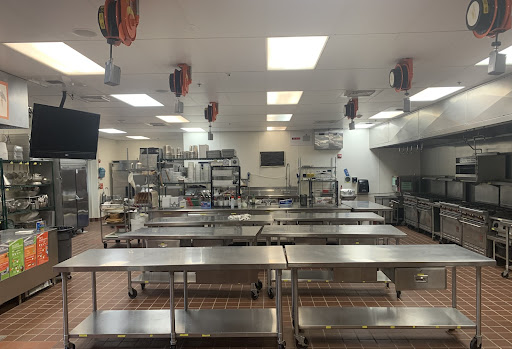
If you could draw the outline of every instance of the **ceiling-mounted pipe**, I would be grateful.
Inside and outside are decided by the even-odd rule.
[[[63,108],[65,102],[67,97],[67,91],[65,90],[63,91],[62,92],[62,96],[61,101],[59,107],[62,108]]]

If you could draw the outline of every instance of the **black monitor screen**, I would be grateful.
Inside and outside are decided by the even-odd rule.
[[[30,147],[30,157],[45,158],[96,159],[96,154],[97,150],[100,115],[91,113],[37,104],[34,103]]]
[[[280,166],[284,166],[285,159],[284,158],[284,151],[278,151],[276,152],[260,152],[260,166],[265,167]]]

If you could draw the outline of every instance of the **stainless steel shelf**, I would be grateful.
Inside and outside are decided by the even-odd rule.
[[[44,183],[46,184],[41,184],[37,185],[33,184],[15,185],[6,185],[5,188],[21,188],[38,187],[43,187],[50,186],[53,184],[51,183]]]
[[[298,282],[333,282],[334,278],[333,270],[298,270]],[[377,281],[363,281],[363,283],[391,283],[391,281],[380,269],[377,273]],[[291,282],[291,270],[282,270],[282,281]],[[275,281],[275,271],[272,271],[272,281]]]
[[[44,207],[46,208],[34,209],[29,209],[16,211],[12,212],[8,212],[8,215],[19,214],[27,213],[32,212],[36,212],[53,211],[54,209],[54,207]]]
[[[179,337],[224,337],[228,335],[234,337],[247,337],[272,336],[277,335],[277,324],[276,309],[225,309],[203,310],[175,310],[175,316],[176,332]],[[127,338],[170,338],[170,310],[109,310],[107,311],[98,311],[92,314],[70,332],[70,337],[110,338],[114,337]]]
[[[413,328],[467,329],[472,329],[477,328],[475,324],[458,310],[454,308],[398,307],[345,307],[339,308],[315,307],[299,307],[299,329],[323,329],[348,328],[352,329],[371,328],[391,329],[398,328],[408,329]]]
[[[161,159],[164,161],[211,161],[228,159],[232,159],[235,157],[222,157],[218,158],[171,158]]]
[[[132,278],[132,284],[157,284],[162,283],[169,284],[169,273],[165,272],[144,272],[139,275]],[[188,284],[192,283],[196,283],[196,272],[187,272],[187,282]],[[174,272],[174,283],[183,283],[183,272]]]

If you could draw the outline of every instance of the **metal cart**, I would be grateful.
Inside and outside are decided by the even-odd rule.
[[[286,258],[282,247],[250,246],[238,247],[183,248],[163,249],[133,249],[89,250],[60,264],[54,266],[54,270],[62,275],[63,317],[64,332],[63,339],[65,349],[74,349],[75,345],[70,342],[71,338],[85,337],[92,338],[170,338],[170,349],[177,349],[177,337],[277,337],[278,349],[284,349],[281,286],[281,270],[286,268]],[[254,309],[230,309],[196,310],[188,309],[188,302],[184,302],[184,310],[175,310],[174,285],[174,272],[233,270],[259,270],[268,268],[277,269],[276,308]],[[141,270],[165,272],[169,274],[170,310],[99,310],[97,306],[96,279],[96,272],[124,272]],[[67,276],[71,272],[90,272],[92,291],[92,313],[70,332],[69,326]],[[187,299],[187,287],[184,283],[184,298]]]
[[[363,212],[359,213],[355,212],[338,212],[336,213],[279,213],[273,214],[274,221],[279,224],[308,224],[315,223],[340,225],[338,224],[360,224],[364,222],[369,222],[370,226],[373,222],[384,223],[384,219],[383,217],[371,212]]]
[[[471,349],[481,348],[482,341],[481,330],[481,267],[486,266],[495,266],[494,260],[455,245],[410,245],[360,246],[289,246],[285,248],[289,267],[292,271],[292,314],[296,344],[299,349],[308,347],[308,339],[299,330],[360,329],[424,329],[428,328],[451,329],[476,329],[476,334],[470,345]],[[437,288],[435,274],[446,273],[447,266],[452,268],[452,308],[392,307],[357,307],[329,308],[298,307],[298,270],[302,268],[332,268],[334,267],[382,267],[394,269],[395,275],[405,276],[404,281],[419,289]],[[457,309],[457,294],[456,271],[457,266],[474,266],[476,270],[476,324],[469,319]]]
[[[387,245],[390,239],[394,239],[397,246],[401,238],[407,237],[407,234],[392,226],[388,225],[332,225],[326,226],[312,225],[308,226],[304,225],[274,225],[263,227],[260,237],[265,239],[269,247],[274,239],[279,246],[283,240],[289,242],[297,244],[316,245],[326,245],[328,240],[335,241],[340,245],[377,245],[381,243]],[[391,280],[381,271],[376,268],[343,268],[343,270],[337,270],[336,273],[333,269],[323,270],[300,270],[298,273],[299,282],[348,282],[355,283],[359,282],[384,283],[388,284]],[[271,299],[274,295],[274,291],[272,287],[272,282],[275,277],[275,273],[268,269],[266,274],[272,276],[267,278],[267,294]],[[291,270],[283,270],[283,281],[291,281]]]
[[[129,206],[124,203],[116,203],[108,204],[102,203],[104,204],[100,204],[100,215],[101,219],[100,230],[100,237],[103,244],[104,248],[108,248],[108,243],[118,243],[122,240],[125,240],[128,244],[128,240],[122,235],[130,230],[130,213],[135,212],[132,207]],[[109,222],[107,217],[104,222],[103,220],[104,214],[117,214],[122,215],[121,221],[117,222]],[[104,227],[114,227],[116,231],[104,235]]]
[[[130,240],[142,240],[145,247],[149,247],[148,242],[163,242],[171,240],[178,240],[181,247],[215,245],[222,245],[226,246],[234,241],[239,242],[243,242],[249,245],[254,245],[263,227],[255,226],[230,226],[228,227],[163,227],[143,228],[124,234],[123,237]],[[175,283],[198,283],[209,284],[214,283],[218,284],[223,283],[251,283],[251,297],[256,300],[262,287],[262,283],[258,278],[258,271],[254,270],[249,273],[243,273],[240,275],[231,271],[223,273],[201,273],[190,272],[186,274],[181,273],[175,273]],[[165,272],[144,271],[139,275],[133,278],[131,272],[128,272],[128,296],[133,299],[137,296],[137,291],[132,286],[140,283],[141,289],[145,289],[147,284],[164,283],[169,283],[169,275]]]

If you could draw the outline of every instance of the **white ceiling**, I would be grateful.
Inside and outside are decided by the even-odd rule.
[[[490,79],[485,68],[473,65],[486,57],[491,49],[491,39],[476,39],[465,27],[465,13],[469,0],[315,0],[193,0],[140,0],[141,18],[136,41],[130,47],[122,46],[114,48],[114,61],[122,68],[121,86],[111,87],[103,84],[103,76],[67,77],[68,91],[77,96],[119,93],[146,93],[163,103],[165,107],[135,108],[116,100],[106,103],[87,103],[76,99],[67,101],[65,106],[101,114],[101,128],[120,128],[130,135],[141,135],[163,139],[168,132],[179,132],[183,124],[155,128],[144,124],[151,122],[162,122],[154,115],[173,114],[175,97],[169,92],[163,93],[156,90],[168,90],[168,74],[178,62],[192,65],[192,84],[188,95],[181,99],[185,105],[185,117],[191,121],[185,127],[208,127],[203,116],[203,109],[209,101],[219,101],[220,112],[213,131],[263,131],[268,126],[286,126],[290,129],[309,129],[341,126],[343,106],[348,100],[342,95],[346,89],[375,89],[379,92],[373,97],[360,99],[361,121],[384,109],[402,107],[403,93],[397,93],[388,86],[388,72],[400,58],[413,57],[414,64],[413,94],[429,86],[453,86],[460,82],[463,86],[470,87]],[[102,66],[108,57],[108,45],[99,32],[97,21],[97,10],[102,1],[92,0],[56,0],[34,1],[28,7],[24,1],[3,0],[0,15],[0,42],[63,41]],[[266,71],[266,38],[270,36],[302,36],[307,35],[326,35],[330,37],[315,71]],[[61,74],[0,44],[0,70],[29,79],[40,81],[63,78]],[[59,105],[62,86],[43,87],[29,82],[29,102]],[[266,106],[266,91],[304,90],[302,98],[297,106]],[[291,122],[266,123],[266,113],[294,113]],[[88,28],[99,34],[91,39],[79,37],[72,33],[73,28]],[[505,47],[512,46],[512,35],[504,34],[500,39]],[[123,134],[109,138],[126,139]],[[424,106],[415,102],[414,107]]]

